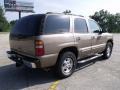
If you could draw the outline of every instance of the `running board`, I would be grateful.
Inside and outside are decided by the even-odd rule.
[[[77,62],[79,63],[83,63],[93,60],[102,56],[102,54],[96,54],[95,56],[87,58],[88,59],[83,59]]]

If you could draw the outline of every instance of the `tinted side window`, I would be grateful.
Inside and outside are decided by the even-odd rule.
[[[69,32],[70,22],[70,20],[69,16],[65,15],[49,15],[46,20],[45,27],[44,26],[44,31],[42,31],[46,34],[55,34],[60,33]]]
[[[90,27],[91,31],[94,32],[97,30],[100,30],[100,28],[96,22],[92,20],[88,20]]]
[[[85,20],[80,18],[76,18],[74,21],[74,28],[76,33],[87,33],[88,31],[87,25]]]

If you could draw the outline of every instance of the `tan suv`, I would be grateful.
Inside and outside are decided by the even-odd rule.
[[[19,66],[23,64],[29,67],[36,68],[42,68],[53,67],[53,65],[56,69],[56,72],[62,77],[67,77],[71,75],[74,71],[76,67],[77,61],[96,54],[103,54],[104,59],[108,59],[111,55],[113,46],[113,36],[107,32],[103,32],[99,25],[92,19],[77,15],[67,14],[48,13],[46,14],[40,14],[27,16],[17,21],[17,22],[13,28],[10,33],[10,48],[11,50],[7,52],[10,59],[16,62],[16,66]]]

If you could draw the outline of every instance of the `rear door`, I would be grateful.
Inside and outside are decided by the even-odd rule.
[[[79,50],[80,56],[80,58],[83,58],[91,55],[91,34],[89,33],[86,21],[84,18],[76,17],[74,19],[74,30],[75,40]]]
[[[42,33],[41,29],[44,18],[44,15],[30,15],[32,16],[28,16],[21,19],[17,21],[15,25],[11,31],[10,36],[10,47],[13,51],[17,51],[16,52],[24,55],[35,56],[35,45],[34,47],[35,43],[35,39],[37,35],[40,35],[41,31]]]

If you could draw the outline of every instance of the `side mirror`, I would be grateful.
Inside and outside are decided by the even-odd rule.
[[[94,30],[94,33],[102,34],[104,32],[101,30]]]

